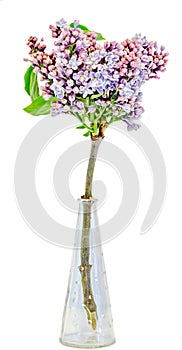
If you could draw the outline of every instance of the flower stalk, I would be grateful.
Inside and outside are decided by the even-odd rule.
[[[86,210],[83,216],[83,223],[81,243],[81,264],[79,268],[81,274],[83,295],[84,300],[83,302],[83,306],[85,310],[87,315],[88,323],[92,325],[93,330],[96,330],[97,321],[97,306],[94,297],[92,289],[91,280],[91,274],[92,266],[90,263],[90,223],[91,217],[90,206],[88,205]],[[98,151],[101,141],[104,136],[99,136],[95,137],[91,135],[91,149],[86,176],[85,193],[81,198],[87,200],[92,199],[92,186],[94,169]]]

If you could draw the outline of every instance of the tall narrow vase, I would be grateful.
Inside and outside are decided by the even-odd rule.
[[[100,234],[97,217],[96,203],[96,199],[79,199],[79,207],[75,240],[75,245],[72,262],[64,311],[62,325],[62,330],[60,340],[62,344],[69,346],[81,348],[95,348],[107,346],[113,344],[115,340],[113,329],[113,323],[107,283],[105,267],[100,238]]]

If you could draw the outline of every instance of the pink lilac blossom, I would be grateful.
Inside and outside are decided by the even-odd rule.
[[[79,21],[74,21],[74,28],[70,27],[62,18],[55,26],[50,26],[52,33],[52,37],[55,38],[55,47],[50,55],[45,52],[46,47],[42,38],[39,42],[36,37],[30,37],[28,43],[30,50],[30,60],[35,72],[40,74],[42,84],[41,88],[44,99],[49,99],[54,96],[58,98],[57,102],[52,102],[52,116],[58,115],[61,112],[68,112],[75,113],[81,117],[97,111],[102,111],[102,117],[100,121],[104,121],[108,123],[112,120],[122,119],[127,125],[128,130],[137,130],[140,125],[134,122],[141,117],[144,110],[140,104],[142,97],[141,86],[148,80],[152,78],[159,78],[159,73],[165,71],[167,62],[167,54],[163,45],[159,49],[156,42],[150,41],[138,34],[131,39],[127,39],[120,43],[105,41],[103,45],[97,42],[97,34],[91,31],[86,33],[78,27]],[[111,112],[116,117],[112,119]]]

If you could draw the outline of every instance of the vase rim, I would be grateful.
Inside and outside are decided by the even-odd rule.
[[[92,198],[88,199],[84,198],[78,198],[77,201],[81,202],[85,202],[90,203],[98,201],[98,199],[96,198]]]

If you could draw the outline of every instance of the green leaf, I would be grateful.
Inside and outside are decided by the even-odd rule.
[[[88,107],[89,107],[90,103],[89,102],[89,96],[87,96],[85,100],[85,106]]]
[[[90,30],[85,26],[80,24],[76,27],[82,29],[84,32],[85,33],[89,32]],[[74,23],[71,23],[70,26],[72,28],[74,28]]]
[[[85,129],[86,127],[84,125],[80,125],[75,128],[77,129]]]
[[[36,75],[33,71],[30,76],[30,95],[33,102],[37,97],[39,97],[40,96],[38,82],[37,73]]]
[[[83,103],[85,100],[85,99],[81,97],[76,96],[77,101],[78,100],[81,100]]]
[[[101,108],[93,101],[92,100],[92,104],[97,110]]]
[[[32,73],[34,68],[31,66],[30,66],[25,73],[24,78],[25,87],[24,85],[25,90],[30,97],[30,79],[31,73]]]
[[[101,33],[96,32],[97,36],[96,38],[97,42],[99,40],[105,40],[107,39],[103,37]]]
[[[78,28],[82,29],[84,32],[84,33],[90,31],[86,26],[80,24],[79,26],[78,24]]]
[[[94,95],[93,95],[89,98],[92,100],[96,99],[102,95],[103,94],[96,94]]]
[[[28,106],[24,108],[24,112],[25,111],[30,114],[34,116],[46,115],[50,114],[51,104],[52,101],[57,101],[57,98],[52,98],[48,100],[44,100],[42,96],[39,96]]]
[[[33,72],[34,67],[30,66],[27,70],[24,76],[25,88],[25,90],[30,97],[33,102],[38,96],[40,96],[38,83],[37,74]]]
[[[88,137],[90,135],[90,131],[89,131],[84,134],[83,135],[83,136]]]

